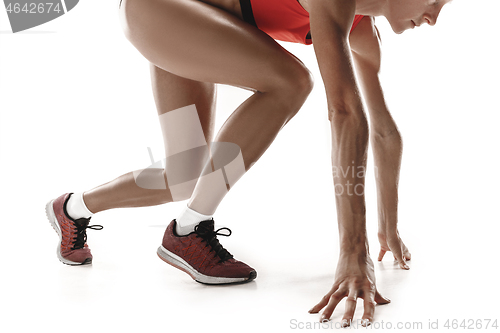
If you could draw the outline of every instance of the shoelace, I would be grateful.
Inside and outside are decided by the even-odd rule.
[[[217,238],[218,235],[222,236],[229,237],[232,233],[230,229],[226,227],[220,228],[214,231],[213,221],[211,219],[209,223],[203,223],[209,221],[204,221],[197,225],[194,230],[198,236],[199,236],[207,242],[215,253],[220,259],[220,262],[223,262],[229,259],[233,258],[233,255],[228,252],[219,242]],[[229,234],[219,233],[223,230],[229,231]]]
[[[88,223],[89,225],[90,218],[86,219],[87,218],[83,218],[75,220],[75,225],[77,229],[77,236],[74,244],[73,249],[79,249],[83,248],[85,243],[86,243],[87,239],[86,229],[98,230],[102,230],[104,226],[98,225],[93,225],[89,226]]]

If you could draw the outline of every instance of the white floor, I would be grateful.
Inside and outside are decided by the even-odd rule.
[[[337,234],[331,212],[322,208],[308,219],[309,207],[300,205],[300,199],[287,198],[297,210],[280,214],[275,213],[288,207],[282,203],[273,208],[271,194],[249,198],[246,203],[239,203],[237,199],[241,184],[216,218],[231,227],[234,235],[220,241],[238,258],[245,261],[257,269],[259,275],[255,281],[245,285],[212,287],[196,283],[188,276],[164,263],[155,254],[167,221],[179,210],[169,206],[105,212],[94,217],[93,222],[106,226],[101,232],[89,231],[89,242],[94,254],[93,266],[72,267],[61,264],[54,255],[58,237],[43,216],[43,195],[16,193],[8,214],[2,237],[3,266],[2,273],[2,304],[7,305],[2,314],[1,326],[9,328],[6,332],[30,332],[40,328],[63,333],[70,327],[76,332],[139,331],[149,332],[174,328],[189,332],[206,331],[210,332],[253,331],[260,329],[280,332],[307,325],[315,325],[320,316],[307,314],[307,310],[315,304],[331,286],[337,255]],[[498,227],[492,227],[493,220],[475,228],[454,216],[443,226],[444,214],[427,221],[425,213],[410,214],[407,209],[402,211],[402,234],[413,254],[410,272],[397,269],[390,255],[375,266],[378,290],[392,300],[391,304],[377,307],[375,320],[377,325],[420,325],[426,329],[431,321],[439,321],[441,329],[447,319],[498,319],[496,246]],[[372,212],[369,217],[372,254],[375,258],[378,249],[373,228],[375,220]],[[342,310],[333,314],[333,325],[341,320]],[[362,318],[362,304],[360,299],[355,319]],[[236,221],[230,217],[239,212],[244,215]],[[304,230],[306,226],[312,226],[313,231]],[[477,219],[486,220],[486,213]]]
[[[155,255],[166,224],[177,215],[184,202],[157,207],[108,211],[96,215],[91,222],[104,225],[103,231],[88,231],[94,261],[92,266],[72,267],[61,264],[55,254],[58,239],[45,217],[44,206],[48,200],[68,191],[83,191],[150,163],[147,147],[151,147],[156,160],[163,158],[162,141],[150,88],[147,64],[119,30],[115,9],[117,3],[83,2],[65,16],[24,33],[12,34],[5,15],[0,17],[0,165],[3,221],[0,242],[3,263],[0,276],[0,332],[166,332],[174,329],[180,332],[284,332],[312,328],[320,317],[307,312],[331,287],[338,254],[338,238],[329,155],[329,132],[324,91],[311,47],[283,44],[313,71],[317,85],[301,112],[290,122],[264,156],[228,195],[215,216],[217,224],[231,228],[234,234],[220,243],[259,272],[256,280],[246,285],[210,287],[193,282],[190,277],[166,264]],[[387,54],[384,58],[383,84],[392,113],[401,130],[405,144],[400,186],[400,232],[413,255],[410,272],[397,269],[390,254],[375,266],[378,290],[393,302],[376,308],[375,329],[404,327],[423,332],[437,326],[444,331],[447,319],[472,328],[498,318],[498,259],[498,177],[499,108],[496,100],[499,50],[490,40],[499,33],[494,14],[500,9],[497,2],[485,1],[492,11],[454,3],[435,28],[426,27],[395,37],[383,19],[379,24]],[[217,127],[250,93],[234,88],[219,86]],[[378,254],[376,202],[372,172],[367,180],[367,222],[373,260]],[[483,24],[464,25],[458,13],[465,10]],[[333,314],[332,330],[342,317],[342,310]],[[355,319],[362,318],[362,303],[360,299]],[[459,31],[452,35],[447,26]]]

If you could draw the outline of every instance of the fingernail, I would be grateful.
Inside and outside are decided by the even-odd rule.
[[[324,322],[329,321],[327,320],[325,315],[322,315],[320,318],[320,322]]]
[[[312,312],[314,308],[310,308],[312,309],[308,310],[309,313],[313,313]]]
[[[362,326],[365,327],[366,327],[370,325],[371,325],[371,323],[369,319],[364,319],[362,322]]]
[[[411,268],[409,266],[405,264],[404,267],[404,268],[408,270]]]
[[[341,327],[344,328],[349,326],[349,323],[347,319],[343,319],[345,320],[342,320]]]

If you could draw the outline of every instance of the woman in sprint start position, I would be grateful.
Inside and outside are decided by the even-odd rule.
[[[103,228],[89,225],[90,218],[95,213],[114,208],[149,206],[190,199],[184,211],[168,225],[158,253],[161,259],[187,273],[198,282],[210,284],[239,283],[251,281],[256,277],[256,270],[237,260],[218,242],[217,235],[227,235],[215,229],[212,215],[230,188],[259,158],[274,140],[280,130],[301,108],[313,86],[311,74],[302,62],[274,40],[280,40],[313,45],[326,91],[332,136],[332,163],[335,170],[347,170],[348,166],[366,167],[368,141],[370,137],[378,170],[377,185],[379,221],[380,261],[386,251],[391,251],[402,269],[406,269],[410,254],[399,235],[397,227],[397,191],[402,148],[401,136],[387,108],[379,81],[380,51],[379,35],[373,20],[373,16],[385,16],[396,34],[426,23],[434,25],[442,8],[448,0],[121,0],[119,10],[120,20],[126,37],[150,63],[153,91],[164,139],[166,158],[166,168],[152,168],[131,172],[83,193],[66,193],[48,203],[46,209],[49,220],[59,234],[58,257],[63,263],[74,265],[91,263],[92,256],[86,242],[86,228]],[[357,298],[364,298],[364,325],[372,321],[376,304],[389,303],[376,289],[373,263],[369,255],[365,223],[365,202],[363,194],[335,191],[340,240],[340,254],[333,287],[309,312],[316,313],[323,309],[321,320],[329,319],[340,300],[347,296],[344,320],[348,322],[353,318]],[[250,89],[254,93],[231,114],[214,139],[215,83]],[[340,172],[334,175],[335,188],[364,186],[364,178]],[[361,98],[362,92],[370,117],[370,131]]]

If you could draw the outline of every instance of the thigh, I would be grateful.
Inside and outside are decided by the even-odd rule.
[[[269,91],[279,86],[284,77],[290,83],[290,77],[303,74],[304,70],[303,64],[266,34],[235,16],[223,10],[196,0],[123,0],[120,10],[120,18],[124,32],[131,43],[152,63],[163,70],[194,81],[218,83],[244,87],[263,92]]]

